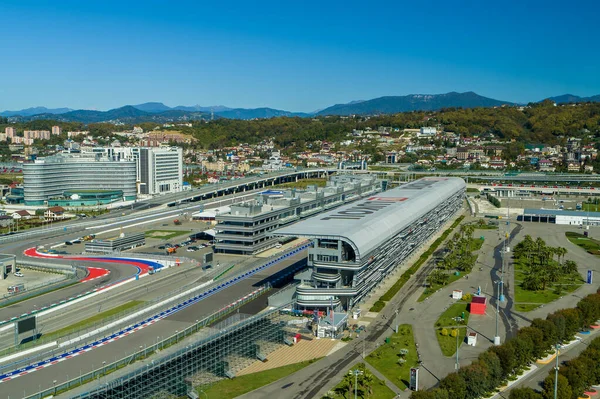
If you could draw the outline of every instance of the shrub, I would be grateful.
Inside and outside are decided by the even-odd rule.
[[[448,330],[445,328],[444,327],[441,331],[441,335],[444,336],[448,336]]]

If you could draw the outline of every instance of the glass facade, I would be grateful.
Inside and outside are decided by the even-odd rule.
[[[65,191],[106,190],[117,190],[122,191],[124,197],[135,198],[136,194],[136,163],[132,161],[113,161],[103,158],[66,156],[60,155],[37,160],[23,165],[25,205],[42,205],[52,198],[63,197]]]

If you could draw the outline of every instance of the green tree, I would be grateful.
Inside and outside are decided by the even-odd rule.
[[[557,399],[572,399],[572,390],[567,379],[563,375],[559,374],[558,376]],[[544,380],[543,385],[543,392],[542,394],[544,399],[554,399],[554,391],[555,373],[551,372],[549,376]]]
[[[543,399],[543,396],[532,389],[530,388],[516,388],[510,391],[509,399]]]
[[[455,373],[451,373],[444,378],[440,381],[439,388],[448,392],[449,397],[453,399],[465,399],[467,392],[467,384],[463,378],[461,374]]]

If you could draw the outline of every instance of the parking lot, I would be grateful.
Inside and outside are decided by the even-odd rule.
[[[39,286],[56,282],[67,278],[65,275],[54,273],[43,272],[22,267],[17,267],[17,274],[21,272],[22,278],[12,273],[8,273],[5,279],[0,280],[0,297],[6,296],[9,294],[8,287],[20,284],[24,284],[26,290],[38,287]]]

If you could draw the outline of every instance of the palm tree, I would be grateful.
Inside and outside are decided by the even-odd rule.
[[[375,380],[373,374],[371,373],[367,370],[366,370],[362,373],[364,373],[362,377],[361,384],[363,388],[367,393],[367,396],[372,395],[373,391],[372,387]]]
[[[577,273],[577,263],[571,260],[568,260],[564,262],[563,269],[563,273],[568,275]]]

